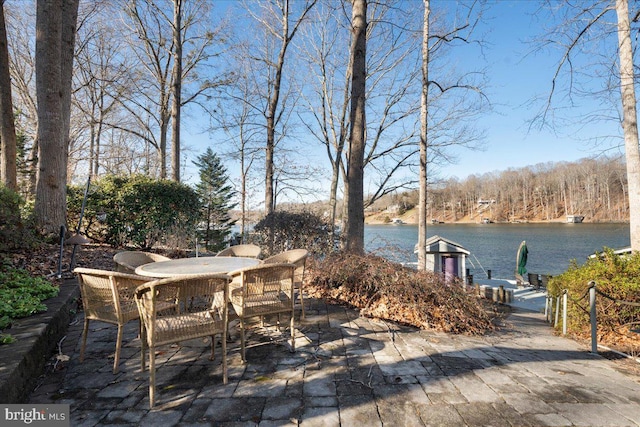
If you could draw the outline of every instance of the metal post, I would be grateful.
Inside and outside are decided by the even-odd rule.
[[[82,202],[80,215],[78,223],[76,230],[76,234],[80,233],[81,226],[83,218],[86,205],[87,198],[89,190],[91,177],[89,175],[85,189]],[[69,271],[72,271],[75,264],[75,258],[77,250],[77,244],[74,243],[69,266]]]
[[[597,330],[596,307],[596,284],[594,280],[589,283],[589,293],[590,311],[591,333],[591,353],[597,353]]]
[[[562,296],[563,302],[563,335],[567,335],[567,306],[568,294],[567,289],[563,290],[563,298]]]
[[[549,303],[550,297],[548,294],[545,299],[545,306],[544,311],[545,319],[548,323],[549,321]]]
[[[60,229],[60,247],[58,265],[57,277],[59,280],[62,276],[62,262],[64,251],[64,244],[65,226],[61,224]]]
[[[556,297],[555,318],[554,327],[557,326],[559,319],[560,300],[560,296]]]

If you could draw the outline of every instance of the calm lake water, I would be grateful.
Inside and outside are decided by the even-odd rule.
[[[427,237],[437,235],[457,243],[471,252],[466,265],[476,278],[487,278],[486,270],[491,270],[492,278],[513,279],[516,266],[516,254],[521,241],[526,240],[528,251],[527,271],[535,273],[556,275],[566,271],[572,259],[582,264],[589,255],[606,247],[617,249],[628,246],[630,242],[628,224],[580,224],[553,223],[549,224],[447,224],[427,225]],[[412,252],[418,239],[418,225],[403,225],[365,225],[365,246],[366,250],[399,262],[417,262],[417,255]]]

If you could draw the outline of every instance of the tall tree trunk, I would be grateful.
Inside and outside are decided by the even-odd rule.
[[[38,169],[36,173],[36,197],[34,211],[37,226],[46,234],[55,234],[60,225],[67,225],[64,207],[64,194],[66,163],[63,158],[65,153],[62,132],[61,46],[62,0],[53,1],[37,0],[36,63],[36,85],[38,112],[38,140],[39,144]]]
[[[621,89],[623,113],[623,129],[625,144],[628,189],[630,230],[630,240],[632,251],[640,251],[640,154],[634,81],[634,74],[633,53],[631,44],[628,0],[616,0],[616,9],[618,20],[618,29]]]
[[[10,71],[9,68],[9,58],[7,38],[4,14],[4,0],[2,0],[0,14],[0,120],[0,181],[10,189],[17,191],[17,169],[16,160],[17,152],[15,126],[12,97]]]
[[[100,157],[101,141],[102,131],[104,120],[104,111],[103,107],[104,103],[102,101],[100,104],[100,117],[97,126],[94,149],[95,149],[94,154],[94,161],[93,176],[97,177],[99,174]],[[101,99],[104,99],[104,94],[101,94]]]
[[[243,244],[245,243],[245,239],[247,215],[246,201],[247,197],[246,190],[247,192],[247,175],[245,165],[245,152],[243,147],[240,154],[241,187],[240,196],[240,209],[241,213],[240,224],[240,233],[241,239],[240,243]],[[241,138],[242,141],[242,135]]]
[[[286,52],[289,42],[289,0],[284,0],[284,6],[282,37],[282,43],[278,58],[273,85],[273,91],[269,100],[267,115],[267,136],[265,156],[265,215],[269,214],[275,210],[274,193],[274,167],[275,135],[276,117],[279,101],[282,76]]]
[[[351,51],[352,59],[352,84],[351,91],[350,134],[346,186],[347,215],[343,235],[343,245],[345,250],[356,253],[364,253],[364,247],[364,160],[366,120],[365,110],[366,84],[366,58],[367,0],[354,0],[352,8],[352,31],[353,35]]]
[[[160,116],[160,140],[159,153],[160,167],[160,179],[167,179],[167,132],[170,120],[169,101],[169,95],[165,92],[161,97],[161,107],[159,112]]]
[[[430,0],[424,0],[423,36],[422,41],[422,71],[421,118],[420,145],[419,150],[420,154],[419,179],[419,204],[418,227],[418,270],[426,270],[427,211],[427,164],[428,98],[428,85],[429,51],[428,46],[429,30]]]
[[[58,233],[59,227],[66,224],[66,184],[71,88],[71,79],[73,63],[73,46],[75,38],[75,27],[77,18],[78,0],[37,0],[36,32],[36,88],[38,104],[38,131],[39,155],[36,182],[36,197],[34,209],[36,225],[45,235],[54,236]]]
[[[173,123],[172,134],[172,164],[173,180],[180,181],[180,133],[181,99],[182,73],[182,26],[181,22],[182,14],[182,0],[174,0],[174,19],[173,28],[174,50],[173,87],[172,125]]]
[[[274,178],[274,168],[273,161],[274,163],[275,140],[275,131],[274,133],[275,121],[272,115],[267,117],[267,138],[265,154],[265,215],[268,215],[274,211],[274,188],[273,184]]]
[[[330,231],[332,235],[335,231],[335,227],[337,216],[337,196],[339,177],[339,166],[335,163],[340,160],[338,159],[332,163],[332,174],[330,186],[330,198],[329,202],[330,206]]]
[[[62,131],[63,143],[65,147],[64,156],[65,171],[68,161],[68,152],[69,148],[71,104],[73,77],[73,66],[75,54],[75,41],[79,4],[79,0],[63,0],[62,21],[61,67],[62,107],[63,126]],[[66,184],[68,177],[65,172],[64,183]],[[66,185],[64,186],[65,200],[66,198]]]

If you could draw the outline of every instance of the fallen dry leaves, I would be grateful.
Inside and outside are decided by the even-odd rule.
[[[362,315],[389,320],[426,329],[432,329],[446,332],[476,335],[495,329],[495,324],[505,308],[479,299],[473,295],[464,291],[458,283],[445,283],[440,276],[432,273],[415,271],[377,256],[339,253],[330,256],[319,262],[310,264],[305,289],[313,296],[341,302],[360,309]]]

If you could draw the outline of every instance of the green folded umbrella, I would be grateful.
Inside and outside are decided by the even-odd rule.
[[[528,255],[528,249],[525,241],[522,241],[518,249],[516,260],[516,264],[517,268],[516,270],[517,274],[523,279],[527,273],[526,266]]]

